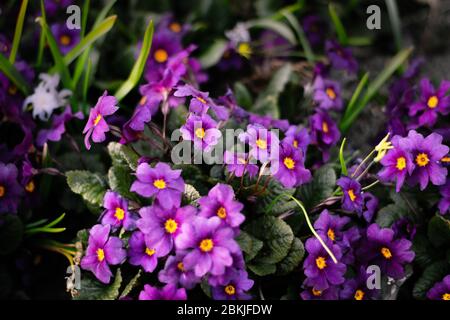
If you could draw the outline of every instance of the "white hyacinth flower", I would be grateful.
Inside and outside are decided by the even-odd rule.
[[[240,43],[247,43],[251,41],[250,35],[247,24],[242,22],[238,22],[232,30],[229,30],[225,32],[226,37],[235,45],[239,44]]]
[[[24,110],[30,103],[34,109],[32,114],[34,118],[39,117],[40,120],[47,121],[55,109],[66,105],[67,99],[72,93],[70,90],[64,89],[58,92],[57,88],[60,80],[59,74],[51,75],[42,73],[38,76],[41,80],[38,86],[34,89],[34,93],[26,98],[23,105]]]

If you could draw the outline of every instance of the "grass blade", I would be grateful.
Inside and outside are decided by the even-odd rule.
[[[267,18],[262,19],[252,20],[248,22],[247,23],[248,28],[258,28],[269,29],[277,33],[284,38],[289,41],[292,45],[296,45],[297,41],[295,36],[290,28],[285,24],[281,22],[272,20]]]
[[[288,21],[296,33],[304,52],[307,60],[310,62],[314,62],[315,58],[312,49],[302,27],[292,13],[291,13],[287,11],[281,12]]]
[[[39,68],[41,66],[43,57],[43,54],[45,46],[45,35],[41,28],[41,30],[39,40],[39,45],[37,58],[36,65]],[[40,1],[41,15],[45,21],[46,19],[46,15],[45,8],[43,0]]]
[[[9,61],[8,59],[1,54],[0,55],[0,71],[2,71],[15,85],[23,94],[27,96],[29,93],[29,88],[27,83],[20,73],[17,70]]]
[[[14,36],[11,50],[9,58],[10,64],[14,64],[19,46],[22,33],[25,15],[28,4],[28,0],[24,0],[22,1],[17,21]]]
[[[348,174],[348,172],[346,164],[343,153],[344,153],[344,148],[346,140],[346,138],[345,137],[342,141],[339,152],[339,159],[341,167],[341,174],[347,176]]]
[[[345,111],[342,121],[352,113],[356,103],[362,91],[365,87],[368,81],[369,77],[369,72],[368,72],[364,74],[364,75],[361,79],[351,98],[351,99]]]
[[[348,43],[348,39],[346,31],[332,3],[330,3],[328,7],[329,11],[329,14],[333,23],[337,35],[340,43],[343,45],[347,45]]]
[[[149,53],[150,53],[154,30],[153,21],[151,20],[148,25],[145,32],[141,50],[137,59],[128,78],[120,87],[116,92],[115,96],[118,101],[122,100],[136,85],[140,79],[145,67]]]
[[[401,50],[402,46],[401,22],[400,18],[397,4],[396,0],[385,0],[389,17],[390,22],[397,50]]]

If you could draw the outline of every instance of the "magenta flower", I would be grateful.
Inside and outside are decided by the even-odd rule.
[[[102,220],[102,225],[111,225],[115,229],[122,227],[126,230],[130,230],[134,228],[135,223],[128,209],[128,201],[120,196],[117,192],[109,191],[105,193],[103,204],[103,207],[106,209],[103,215]]]
[[[342,176],[341,178],[337,180],[337,185],[340,186],[343,193],[342,204],[342,208],[347,211],[351,212],[355,211],[356,212],[361,212],[362,210],[363,200],[361,186],[359,182],[346,176]]]
[[[450,111],[450,97],[448,94],[450,87],[450,81],[443,81],[438,89],[436,91],[429,79],[422,79],[420,83],[421,94],[420,101],[411,105],[409,109],[409,115],[414,116],[419,115],[418,122],[418,126],[424,126],[431,127],[437,122],[438,114],[447,115]]]
[[[442,281],[437,283],[429,290],[427,294],[427,298],[431,300],[450,300],[450,275],[446,275]]]
[[[297,150],[292,146],[290,144],[282,143],[279,149],[279,158],[271,162],[271,172],[276,179],[281,182],[282,185],[287,188],[293,188],[310,181],[312,176],[310,171],[304,167],[304,158],[302,150]]]
[[[310,131],[312,143],[316,145],[322,152],[323,157],[323,161],[327,161],[329,158],[329,152],[330,148],[336,144],[339,140],[340,136],[340,132],[336,124],[329,115],[320,111],[310,117]]]
[[[222,220],[218,217],[213,217],[208,219],[201,217],[196,217],[191,223],[183,225],[181,235],[175,239],[176,246],[178,250],[189,250],[183,260],[183,265],[186,270],[193,270],[196,276],[201,277],[208,273],[215,275],[220,275],[225,272],[225,268],[231,266],[233,263],[232,253],[240,250],[239,246],[234,239],[234,231],[230,228],[226,227],[222,227]]]
[[[141,163],[138,167],[136,171],[137,180],[131,185],[131,191],[145,197],[151,197],[155,196],[155,199],[158,200],[159,205],[165,209],[169,209],[173,207],[179,207],[181,200],[181,195],[184,190],[184,181],[181,175],[181,170],[172,170],[168,164],[160,162],[153,168],[147,163]]]
[[[233,228],[237,228],[245,221],[245,217],[240,211],[244,208],[243,204],[235,200],[235,196],[233,188],[231,186],[224,184],[218,184],[209,191],[208,196],[201,197],[198,201],[200,208],[199,216],[207,218],[216,216],[220,218],[224,226],[228,226]]]
[[[339,83],[328,79],[324,79],[318,75],[315,80],[313,86],[314,89],[313,98],[314,101],[320,109],[327,110],[335,109],[336,110],[341,110],[343,106],[343,103],[341,95],[341,91]]]
[[[321,237],[322,239],[327,238],[333,243],[338,243],[345,246],[348,246],[348,243],[346,243],[345,232],[344,230],[345,226],[349,224],[351,218],[345,217],[340,217],[336,215],[331,215],[325,208],[320,214],[319,218],[314,222],[314,227]]]
[[[345,70],[350,73],[356,73],[358,69],[358,64],[353,55],[351,49],[342,47],[337,41],[333,40],[327,40],[326,43],[326,52],[331,63],[332,67],[341,70]]]
[[[249,177],[251,178],[256,176],[260,168],[255,164],[250,163],[248,158],[248,154],[244,153],[233,153],[225,150],[224,155],[224,161],[226,165],[227,170],[232,173],[237,177],[241,177],[247,173],[248,173]]]
[[[135,231],[129,239],[128,243],[129,247],[128,252],[129,262],[131,265],[140,266],[147,272],[153,272],[157,265],[158,260],[158,256],[155,249],[151,246],[147,245],[144,234],[139,231]]]
[[[108,225],[104,226],[100,225],[94,225],[90,231],[89,242],[85,255],[81,261],[82,268],[91,271],[103,283],[109,283],[112,274],[109,265],[115,265],[120,264],[126,259],[126,252],[123,248],[122,240],[116,237],[109,237],[111,227]]]
[[[245,292],[252,288],[254,281],[248,278],[247,272],[243,270],[235,270],[231,272],[223,284],[212,287],[212,297],[216,300],[247,300],[251,299],[251,295]]]
[[[443,167],[440,161],[449,153],[449,147],[442,144],[442,136],[436,133],[432,133],[425,138],[420,134],[415,131],[411,130],[408,134],[407,138],[402,139],[402,143],[406,146],[407,150],[411,155],[415,166],[411,175],[408,179],[408,181],[412,186],[419,184],[421,190],[425,189],[429,182],[435,185],[441,185],[445,184],[447,175],[447,168]]]
[[[221,137],[221,132],[217,129],[218,125],[209,115],[205,114],[201,116],[191,114],[188,118],[186,122],[180,129],[182,136],[184,140],[193,141],[196,149],[204,150],[208,152],[212,148],[218,143]]]
[[[181,234],[182,226],[186,223],[190,223],[196,213],[196,209],[191,206],[186,206],[181,208],[173,207],[169,209],[165,209],[155,204],[149,207],[145,207],[140,209],[139,213],[141,217],[137,222],[137,226],[146,235],[146,241],[151,247],[156,249],[158,257],[166,256],[173,248],[175,239]]]
[[[246,132],[239,135],[239,138],[241,142],[250,144],[251,149],[248,155],[251,157],[262,162],[266,162],[271,159],[271,155],[273,156],[277,155],[279,144],[279,139],[277,135],[273,132],[260,125],[248,124]]]
[[[315,15],[309,15],[304,17],[302,21],[302,25],[306,36],[312,47],[316,47],[322,45],[324,41],[327,29],[327,25],[319,16]]]
[[[438,207],[441,214],[444,215],[449,212],[450,204],[450,181],[448,178],[446,184],[441,187],[440,188],[440,194],[442,197],[438,204]]]
[[[405,139],[401,138],[398,136],[394,136],[391,141],[394,148],[388,151],[386,155],[382,159],[380,162],[383,166],[383,168],[378,174],[380,180],[385,181],[389,181],[396,180],[396,192],[399,192],[407,176],[411,174],[415,166],[414,165],[411,155],[407,150],[408,145],[405,143]]]
[[[361,266],[358,271],[358,272],[354,278],[349,279],[343,284],[342,289],[340,293],[340,298],[347,300],[373,300],[379,296],[380,290],[374,289],[369,289],[367,286],[367,280],[369,276],[366,267]]]
[[[329,286],[327,289],[323,290],[318,290],[313,287],[308,287],[303,291],[301,292],[300,297],[304,300],[338,300],[339,294],[338,296],[338,291],[339,287],[337,286]]]
[[[106,89],[104,93],[99,99],[97,103],[94,108],[91,109],[88,121],[83,131],[83,134],[86,134],[85,139],[85,145],[88,150],[92,147],[89,140],[91,136],[93,141],[97,143],[103,142],[106,138],[105,133],[110,130],[108,125],[104,117],[114,114],[118,110],[116,97],[112,96],[108,96]]]
[[[192,289],[195,285],[199,283],[201,279],[195,275],[193,270],[186,270],[183,263],[183,260],[185,256],[185,253],[177,253],[177,256],[169,256],[166,261],[165,267],[159,272],[158,277],[159,281],[163,283],[170,284],[168,283],[178,284],[183,287],[187,289]]]
[[[20,185],[18,181],[18,172],[17,167],[13,164],[4,164],[0,162],[0,213],[16,213],[20,202],[20,198],[23,193],[23,189]]]
[[[308,130],[305,128],[300,128],[296,126],[290,126],[286,132],[285,137],[282,141],[293,146],[296,149],[300,149],[302,150],[304,155],[306,155],[306,152],[308,147],[311,142],[311,139],[309,135]]]
[[[159,289],[148,285],[144,285],[144,290],[140,292],[139,296],[139,300],[187,300],[186,289],[182,288],[177,289],[176,285],[172,284],[168,284],[164,287]]]

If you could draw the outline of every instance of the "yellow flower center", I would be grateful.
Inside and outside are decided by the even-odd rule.
[[[255,143],[256,143],[257,147],[261,149],[267,149],[267,142],[266,140],[258,139],[257,139]]]
[[[6,191],[5,187],[0,185],[0,198],[4,197],[5,193],[6,193]]]
[[[427,154],[425,153],[419,153],[416,158],[416,162],[418,166],[422,167],[426,166],[429,162],[429,159]]]
[[[34,192],[35,188],[35,184],[33,180],[32,180],[25,186],[25,190],[30,193]]]
[[[323,121],[325,122],[322,122],[322,130],[324,133],[328,133],[329,132],[329,128],[327,122]]]
[[[381,250],[381,254],[387,259],[391,259],[392,258],[392,254],[389,248],[383,247]]]
[[[438,97],[436,96],[432,96],[428,99],[427,104],[427,106],[432,109],[437,107],[436,106],[438,105],[439,101]]]
[[[71,42],[71,38],[67,35],[62,35],[59,40],[60,40],[60,43],[64,46],[66,46],[70,44]]]
[[[178,227],[178,226],[177,222],[173,219],[168,219],[165,223],[165,228],[166,232],[172,234],[176,232]]]
[[[445,293],[444,295],[443,293],[442,300],[444,300],[449,301],[450,299],[450,293]]]
[[[250,58],[252,53],[252,49],[249,43],[243,42],[238,45],[237,52],[242,56],[248,59]]]
[[[10,87],[9,85],[8,92],[10,95],[15,95],[17,92],[17,87],[15,85],[11,85]]]
[[[318,297],[322,295],[322,291],[314,289],[313,287],[311,291],[314,296]]]
[[[195,134],[198,138],[203,139],[205,136],[205,130],[202,128],[198,128],[195,130]]]
[[[169,26],[169,28],[172,32],[177,33],[179,33],[181,30],[181,26],[180,24],[176,22],[172,22]]]
[[[444,157],[439,161],[446,163],[450,163],[450,157],[448,156]]]
[[[140,104],[141,106],[145,104],[147,101],[147,96],[142,96],[139,102],[139,106]]]
[[[155,249],[147,248],[146,247],[145,253],[149,256],[153,256],[155,253],[156,252]]]
[[[331,228],[329,228],[327,232],[327,236],[328,236],[330,240],[334,241],[335,239],[335,233],[333,229]]]
[[[294,148],[298,148],[298,141],[297,140],[293,140],[293,144]]]
[[[197,101],[198,99],[202,104],[206,104],[206,100],[200,97],[197,97]]]
[[[404,157],[400,157],[398,158],[397,159],[396,168],[401,171],[402,170],[404,170],[406,166],[406,159]]]
[[[356,300],[361,300],[363,299],[365,294],[362,290],[358,289],[355,293],[354,298]]]
[[[98,261],[101,262],[105,259],[105,254],[103,249],[99,248],[96,252]]]
[[[335,91],[331,88],[327,88],[326,91],[327,96],[332,100],[336,99],[336,95]]]
[[[158,189],[164,189],[166,188],[166,184],[164,180],[162,179],[156,179],[153,183],[154,186]]]
[[[154,59],[159,63],[163,63],[167,61],[168,57],[168,52],[163,49],[159,49],[155,51],[154,55]]]
[[[225,208],[224,207],[220,207],[217,211],[217,216],[222,219],[225,219],[227,217],[227,213]]]
[[[236,290],[234,286],[232,285],[227,285],[224,289],[224,290],[226,294],[231,296],[235,294]]]
[[[102,118],[102,117],[99,113],[99,116],[98,114],[94,121],[94,126],[97,126],[98,124]]]
[[[352,202],[354,202],[356,198],[356,194],[355,196],[354,191],[353,189],[349,189],[347,192],[349,197]]]
[[[118,219],[116,220],[122,221],[124,219],[125,213],[123,209],[118,207],[119,208],[116,208],[114,216]]]
[[[183,262],[179,262],[177,265],[177,269],[182,272],[183,272],[185,271]]]
[[[283,162],[286,167],[291,170],[294,169],[295,165],[295,161],[290,157],[285,157],[287,158],[284,158]]]
[[[207,238],[209,239],[203,239],[200,243],[199,247],[201,251],[206,252],[208,252],[212,250],[214,246],[212,239]]]
[[[326,259],[325,258],[320,256],[321,257],[316,258],[315,262],[316,262],[317,267],[322,270],[323,269],[327,266],[326,261]]]

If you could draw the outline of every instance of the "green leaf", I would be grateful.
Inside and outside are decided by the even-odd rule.
[[[246,109],[249,110],[253,104],[253,100],[251,95],[245,85],[240,82],[235,82],[233,91],[235,95],[237,105]]]
[[[264,264],[275,264],[281,261],[288,253],[294,238],[293,232],[288,224],[278,218],[271,216],[263,216],[258,219],[251,221],[243,230],[263,242],[263,247],[251,263],[255,265]]]
[[[116,164],[111,167],[108,172],[108,179],[110,187],[112,190],[118,193],[123,197],[131,200],[138,201],[138,198],[136,194],[130,191],[133,180],[132,172],[128,166]]]
[[[277,33],[284,38],[290,42],[291,44],[296,45],[297,43],[296,38],[294,34],[290,28],[285,24],[281,22],[272,20],[267,18],[263,18],[263,19],[252,20],[247,22],[247,27],[250,28],[256,28],[269,29]]]
[[[444,246],[448,246],[450,243],[450,221],[443,217],[439,215],[434,215],[436,216],[432,217],[428,225],[428,237],[433,245],[437,247]]]
[[[397,0],[386,0],[386,5],[393,34],[397,50],[401,50],[403,41],[402,42],[401,20],[399,15],[398,8],[396,1]]]
[[[23,225],[20,219],[15,215],[10,214],[2,216],[2,223],[0,227],[0,255],[4,255],[12,253],[20,244],[22,240],[24,229]]]
[[[142,270],[139,270],[138,272],[130,281],[125,287],[120,296],[120,298],[126,297],[137,285],[142,273]]]
[[[296,194],[296,198],[300,199],[304,204],[308,211],[312,209],[313,207],[332,195],[336,184],[336,174],[333,168],[329,165],[325,165],[316,171],[313,176],[313,180],[307,184],[305,184],[298,188]]]
[[[359,97],[362,91],[365,87],[368,81],[369,77],[369,72],[366,72],[359,82],[357,87],[354,92],[348,105],[345,111],[343,119],[344,119],[354,112],[354,108]]]
[[[331,2],[328,7],[330,16],[334,26],[334,28],[338,37],[339,41],[342,45],[346,45],[348,44],[348,40],[347,33],[335,9],[334,5]]]
[[[296,33],[299,41],[302,47],[305,54],[307,60],[311,63],[315,61],[315,57],[308,40],[301,25],[300,25],[298,21],[294,16],[293,14],[287,11],[282,11],[282,13],[287,20],[290,24]]]
[[[433,246],[425,235],[421,234],[417,234],[413,240],[413,246],[412,248],[415,254],[414,263],[418,264],[420,267],[425,268],[432,263],[442,258],[442,250],[438,249]]]
[[[81,283],[80,282],[81,288],[78,295],[73,298],[76,300],[113,300],[117,299],[119,295],[119,291],[122,281],[122,277],[120,269],[117,270],[114,280],[111,284],[107,285],[100,282],[91,275],[86,273],[86,272],[82,274]]]
[[[113,164],[124,165],[128,165],[133,172],[137,169],[137,165],[139,157],[131,148],[125,145],[116,142],[112,142],[108,144],[108,151],[113,163]]]
[[[227,43],[227,41],[223,39],[216,39],[208,49],[203,53],[200,55],[199,60],[203,68],[207,68],[211,67],[215,65],[219,62],[223,55],[226,49]]]
[[[340,122],[340,127],[341,131],[346,132],[354,121],[366,106],[377,93],[380,89],[394,73],[397,69],[401,67],[408,58],[414,48],[407,48],[399,52],[391,59],[387,65],[381,72],[369,85],[364,95],[358,103],[357,102],[351,113]]]
[[[423,217],[422,218],[421,212],[413,195],[402,191],[401,193],[392,192],[390,196],[395,202],[386,206],[380,209],[377,214],[375,221],[379,226],[384,228],[391,227],[394,222],[402,218],[406,218],[410,221],[414,223],[420,224]]]
[[[115,93],[115,96],[119,102],[134,88],[140,79],[143,72],[146,64],[147,58],[150,52],[153,36],[154,29],[153,25],[153,21],[150,21],[146,29],[143,40],[141,50],[137,59],[128,78]]]
[[[430,265],[426,268],[421,276],[417,281],[413,289],[413,294],[414,298],[419,299],[425,299],[428,291],[433,287],[435,283],[440,282],[450,271],[449,265],[444,261],[439,261]]]
[[[272,78],[267,87],[258,97],[252,109],[253,112],[260,114],[269,115],[275,118],[279,118],[279,111],[278,100],[279,96],[284,89],[288,82],[291,76],[292,72],[292,64],[286,63],[280,68],[276,71]]]
[[[256,264],[248,264],[247,267],[254,273],[259,276],[266,276],[272,274],[274,274],[276,271],[276,265],[274,264],[269,264],[260,263]]]
[[[25,95],[29,95],[30,90],[28,85],[24,78],[22,76],[17,70],[14,65],[12,65],[1,53],[0,55],[0,71],[4,73],[8,79],[10,79],[21,92]]]
[[[288,195],[293,195],[296,189],[287,189],[278,182],[273,179],[271,179],[264,193],[259,196],[256,206],[256,212],[264,212],[269,213],[273,215],[277,215],[296,208],[296,204],[292,201],[288,199]],[[286,199],[281,202],[281,198]],[[260,183],[264,184],[265,180]]]
[[[348,175],[348,173],[346,164],[344,156],[344,150],[346,139],[345,137],[342,141],[339,152],[339,159],[341,167],[341,175]]]
[[[15,63],[17,53],[21,38],[23,27],[25,16],[26,11],[28,4],[28,0],[22,0],[21,6],[19,12],[17,20],[16,25],[13,41],[11,48],[9,59],[10,63],[13,64]]]
[[[305,249],[303,244],[301,240],[295,237],[287,256],[283,260],[277,264],[277,275],[284,275],[288,274],[298,267],[303,258],[305,254]]]
[[[84,200],[94,206],[101,207],[103,203],[103,198],[107,188],[107,184],[101,176],[96,173],[89,172],[89,171],[76,170],[66,172],[67,182],[69,187],[73,192],[82,196]]]
[[[242,250],[245,254],[245,261],[248,262],[252,260],[259,252],[262,248],[263,246],[263,242],[244,231],[241,231],[237,237],[236,236],[236,240]]]
[[[57,43],[51,31],[43,17],[40,17],[35,20],[41,25],[42,31],[44,33],[52,55],[56,65],[56,69],[60,75],[65,88],[73,90],[72,83],[69,70],[66,64],[65,64]]]

